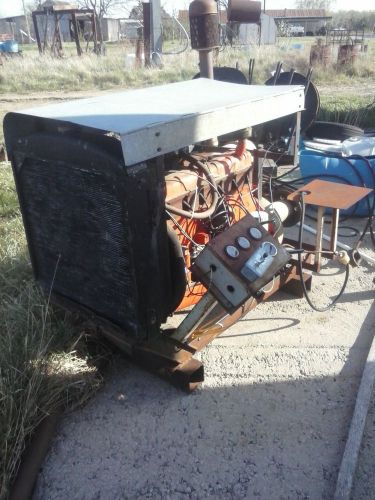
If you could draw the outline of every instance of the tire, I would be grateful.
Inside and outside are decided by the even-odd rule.
[[[364,136],[364,130],[360,128],[351,125],[331,122],[316,121],[316,122],[312,124],[306,132],[306,136],[313,140],[313,138],[339,140],[342,141],[354,136]]]

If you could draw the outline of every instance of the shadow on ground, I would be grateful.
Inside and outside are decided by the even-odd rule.
[[[130,499],[137,498],[170,499],[201,498],[322,499],[332,498],[362,369],[371,340],[375,314],[373,305],[351,350],[332,352],[332,367],[325,366],[325,373],[334,373],[336,364],[342,362],[336,376],[312,376],[303,369],[311,360],[311,350],[299,351],[288,360],[284,360],[284,378],[276,380],[265,371],[262,377],[245,357],[252,353],[240,346],[224,355],[215,345],[203,352],[207,380],[203,388],[190,395],[186,395],[119,357],[114,375],[97,398],[80,412],[66,417],[40,475],[34,499]],[[277,345],[271,354],[260,350],[252,359],[270,368],[277,367],[279,355]]]

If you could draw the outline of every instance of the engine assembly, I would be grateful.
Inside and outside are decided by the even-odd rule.
[[[262,286],[276,278],[285,281],[286,252],[280,247],[281,219],[275,213],[267,216],[267,202],[259,200],[257,194],[257,170],[253,155],[244,139],[223,147],[205,146],[205,141],[259,123],[267,114],[271,120],[283,113],[298,112],[303,106],[303,93],[299,87],[250,87],[204,79],[190,81],[58,104],[6,115],[4,127],[8,152],[12,162],[33,268],[37,280],[53,301],[92,316],[111,340],[138,360],[194,384],[203,378],[200,365],[190,361],[193,354],[250,308],[263,297]],[[198,315],[206,335],[199,337],[195,323],[192,331],[185,330],[187,324],[174,332],[163,326],[171,314],[195,305],[188,317]],[[202,316],[200,309],[207,301],[207,295],[212,303]]]
[[[283,286],[294,285],[301,278],[307,289],[312,278],[303,272],[310,264],[308,254],[300,267],[291,257],[295,250],[301,258],[302,249],[283,242],[284,225],[296,224],[301,209],[300,198],[281,196],[269,200],[263,190],[260,152],[246,139],[252,127],[286,116],[296,115],[294,154],[298,152],[300,114],[304,107],[304,88],[300,86],[250,86],[199,78],[194,80],[50,105],[6,115],[4,126],[7,151],[12,163],[35,278],[51,301],[92,318],[106,337],[137,361],[187,389],[192,389],[203,380],[203,365],[192,357],[218,335]],[[196,0],[190,9],[197,47],[200,51],[202,76],[211,72],[208,53],[216,43],[216,32],[205,38],[201,32],[206,24],[215,26],[215,14],[209,1]],[[177,328],[168,327],[168,319],[175,311],[191,308]],[[244,2],[233,2],[233,12],[242,12]]]

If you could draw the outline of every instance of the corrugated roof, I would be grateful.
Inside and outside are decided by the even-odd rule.
[[[327,16],[325,9],[280,9],[278,10],[266,10],[266,14],[274,18],[294,18],[292,19],[299,18],[328,18],[331,16]]]

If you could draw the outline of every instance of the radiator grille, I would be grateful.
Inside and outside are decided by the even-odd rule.
[[[53,291],[88,308],[131,332],[136,333],[136,290],[131,262],[130,236],[127,229],[128,216],[116,185],[117,176],[97,170],[59,161],[38,160],[29,158],[23,164],[19,177],[19,189],[22,200],[24,215],[37,278],[45,290],[49,291],[53,283]]]

